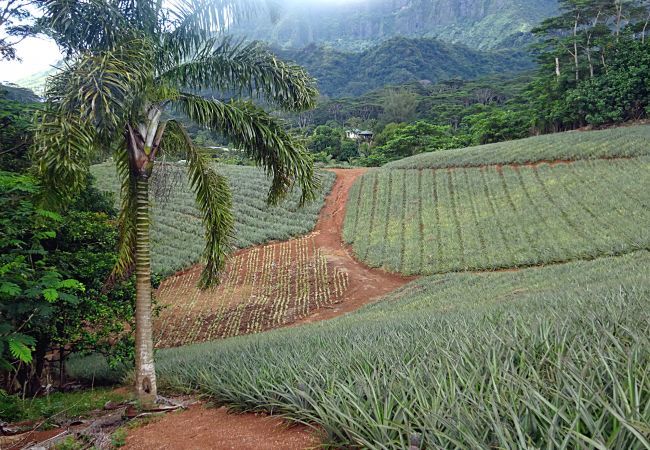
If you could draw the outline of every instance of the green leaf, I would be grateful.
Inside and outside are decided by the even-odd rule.
[[[82,283],[77,280],[73,279],[65,279],[58,283],[57,286],[60,289],[70,289],[79,291],[83,292],[85,291],[85,287]]]
[[[21,294],[22,290],[19,285],[16,284],[11,282],[3,282],[1,283],[0,284],[0,294],[5,294],[9,296],[16,296]]]
[[[8,337],[9,349],[11,354],[15,358],[25,363],[30,363],[32,360],[32,350],[35,343],[34,339],[28,336],[20,334]]]
[[[59,294],[56,289],[50,288],[46,288],[48,289],[43,290],[43,295],[45,299],[49,302],[53,302],[57,300],[59,298]]]
[[[63,220],[62,216],[54,212],[48,210],[38,209],[37,208],[36,213],[42,217],[48,218],[58,222],[60,222]]]

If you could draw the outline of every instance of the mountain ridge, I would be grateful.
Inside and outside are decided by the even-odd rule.
[[[318,86],[321,94],[333,97],[358,96],[377,88],[389,85],[399,85],[415,81],[429,82],[434,83],[452,78],[471,79],[497,73],[515,73],[535,67],[528,55],[522,52],[512,51],[488,52],[478,51],[462,45],[446,43],[435,39],[419,38],[393,37],[361,52],[346,52],[326,46],[312,44],[299,50],[272,49],[280,58],[294,61],[303,66],[318,80]]]
[[[332,45],[341,50],[361,50],[395,36],[436,38],[451,43],[460,43],[475,49],[490,50],[508,47],[515,43],[522,45],[529,41],[529,31],[538,23],[557,12],[557,0],[358,0],[350,2],[330,2],[326,4],[314,1],[287,0],[278,12],[274,21],[262,14],[233,28],[235,32],[252,39],[267,41],[282,48],[301,48],[313,43]]]

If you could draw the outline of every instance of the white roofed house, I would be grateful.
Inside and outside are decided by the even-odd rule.
[[[362,131],[358,129],[352,129],[346,131],[346,138],[358,141],[369,142],[373,140],[374,134],[373,132],[368,130]]]

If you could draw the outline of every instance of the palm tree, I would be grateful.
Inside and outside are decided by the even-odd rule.
[[[120,245],[114,276],[125,276],[135,269],[136,295],[135,390],[141,402],[151,404],[157,395],[152,341],[149,218],[149,180],[156,170],[156,160],[165,152],[187,151],[188,175],[205,228],[206,247],[203,255],[204,267],[200,283],[203,288],[217,283],[226,258],[233,225],[230,190],[225,178],[214,170],[207,157],[197,150],[181,122],[170,117],[169,112],[182,113],[196,124],[222,134],[264,168],[272,179],[267,201],[276,203],[297,184],[302,191],[302,202],[312,199],[315,187],[313,166],[303,147],[287,133],[280,122],[251,101],[257,99],[281,109],[297,111],[313,107],[317,93],[313,80],[300,66],[280,61],[261,45],[237,42],[222,33],[228,25],[254,12],[260,5],[251,0],[179,0],[171,7],[164,7],[161,0],[46,0],[39,28],[57,40],[66,55],[66,67],[47,81],[44,109],[39,113],[34,153],[39,173],[48,192],[47,202],[56,202],[74,195],[83,185],[93,153],[113,151],[121,183],[121,207],[119,217]],[[206,89],[219,92],[230,99],[202,97],[196,93]]]

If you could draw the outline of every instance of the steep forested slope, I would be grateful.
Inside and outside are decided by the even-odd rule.
[[[269,41],[281,46],[299,48],[312,43],[328,43],[347,49],[358,49],[394,36],[436,37],[446,41],[462,43],[477,49],[491,49],[511,46],[519,41],[528,39],[526,35],[533,25],[552,15],[557,10],[557,0],[393,0],[315,1],[288,0],[284,2],[277,21],[273,22],[267,17],[259,16],[253,21],[241,26],[240,30],[248,37]]]
[[[281,58],[293,60],[307,68],[311,74],[318,79],[319,90],[322,94],[334,97],[360,95],[378,87],[401,84],[413,81],[425,80],[435,82],[452,78],[460,78],[469,79],[490,74],[526,70],[532,67],[531,61],[525,54],[511,51],[491,52],[481,52],[462,45],[449,44],[435,39],[395,37],[360,52],[346,52],[314,44],[308,46],[300,50],[275,50]]]

